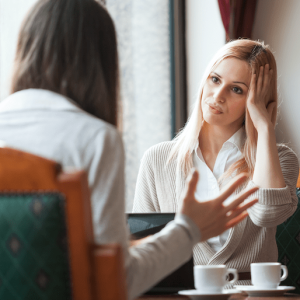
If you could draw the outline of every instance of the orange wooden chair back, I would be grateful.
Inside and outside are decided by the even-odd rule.
[[[58,163],[27,153],[13,149],[7,148],[0,148],[0,192],[10,192],[55,191],[60,192],[66,196],[66,215],[68,232],[70,264],[72,285],[73,300],[126,300],[125,275],[122,267],[123,263],[121,250],[120,246],[116,245],[94,246],[94,240],[89,191],[86,173],[82,171],[67,173],[62,172],[61,167]]]
[[[96,291],[98,299],[113,300],[126,300],[127,298],[126,288],[125,281],[125,273],[123,267],[123,259],[122,250],[119,245],[104,245],[95,247],[93,253],[95,268],[95,281]]]

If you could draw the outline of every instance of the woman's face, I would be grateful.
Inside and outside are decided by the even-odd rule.
[[[201,104],[203,113],[203,118],[208,124],[212,125],[232,127],[237,129],[241,126],[244,120],[247,96],[250,85],[251,75],[249,64],[247,62],[234,58],[228,58],[223,60],[209,76],[205,83],[203,91],[202,102]]]

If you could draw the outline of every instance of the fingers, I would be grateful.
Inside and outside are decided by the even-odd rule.
[[[246,210],[253,205],[259,201],[255,199],[248,203],[241,206],[236,209],[231,215],[226,217],[227,216],[222,215],[217,218],[217,220],[212,220],[212,222],[207,224],[202,229],[201,241],[204,241],[211,237],[219,235],[223,232],[230,228],[235,226],[243,220],[248,216],[248,212]]]
[[[226,218],[228,218],[227,221],[228,221],[236,217],[258,202],[257,198],[250,201],[245,204],[241,205],[232,211],[232,213]]]
[[[273,111],[276,106],[276,102],[270,102],[267,107],[267,110],[270,117],[272,116]]]
[[[202,226],[201,231],[201,241],[204,241],[211,237],[216,236],[236,225],[243,220],[248,216],[248,212],[246,210],[258,202],[258,199],[254,199],[245,204],[242,205],[237,208],[228,216],[225,215],[227,214],[223,211],[220,215],[216,214],[210,218],[209,218],[205,224],[205,226]]]
[[[232,219],[227,222],[226,221],[225,219],[221,220],[219,221],[221,222],[216,222],[210,226],[206,228],[202,229],[201,234],[201,241],[204,241],[212,237],[217,236],[221,234],[227,230],[235,226],[243,220],[248,216],[248,213],[246,211],[240,214],[236,217]]]
[[[264,94],[268,94],[268,93],[270,89],[270,85],[272,78],[273,74],[273,70],[270,70],[270,68],[269,64],[267,64],[264,67],[262,66],[261,65],[260,70],[263,70],[262,82],[262,90],[261,90]]]
[[[276,102],[273,102],[269,103],[267,107],[267,111],[271,121],[272,121],[272,117],[276,107],[277,103]]]
[[[257,188],[259,187],[254,187],[248,190],[243,191],[236,196],[238,197],[227,206],[225,206],[225,211],[227,212],[236,208],[246,199],[252,194],[259,189]]]
[[[273,69],[271,69],[269,75],[270,73],[269,78],[269,83],[270,85],[273,75],[274,72]]]
[[[249,91],[248,98],[251,102],[252,99],[253,101],[255,97],[256,83],[256,74],[252,74],[251,78],[250,87]]]
[[[260,94],[260,93],[262,89],[263,83],[264,68],[265,67],[261,66],[259,72],[259,74],[257,82],[257,87],[256,89],[258,94]]]
[[[239,186],[248,178],[248,175],[246,173],[242,173],[237,176],[227,185],[225,189],[215,200],[220,204],[224,202],[237,188]]]
[[[263,88],[262,86],[263,91],[267,91],[269,88],[270,79],[270,75],[269,64],[266,64],[264,68],[263,84]]]
[[[187,189],[185,200],[194,199],[194,196],[196,189],[199,176],[199,173],[194,169],[191,173],[188,180]]]
[[[226,231],[226,230],[231,228],[235,226],[243,220],[248,216],[248,214],[246,211],[244,212],[237,217],[231,220],[227,223],[226,222],[225,229],[224,231]]]
[[[268,104],[267,109],[268,114],[273,125],[275,128],[274,120],[277,118],[273,118],[273,114],[276,114],[276,107],[277,103],[276,102],[272,102]]]
[[[254,81],[255,78],[253,73],[251,80],[251,85],[249,97],[250,95],[252,96],[254,100],[258,100],[259,97],[256,97],[262,93],[266,96],[268,94],[273,73],[273,70],[270,70],[270,68],[269,64],[264,65],[266,66],[260,66],[257,79],[257,82]]]

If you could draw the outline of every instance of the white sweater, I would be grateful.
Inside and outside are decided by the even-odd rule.
[[[207,242],[198,243],[194,248],[194,263],[197,265],[212,265],[225,264],[230,268],[236,268],[240,272],[250,272],[250,263],[257,262],[275,262],[278,258],[278,252],[275,237],[277,225],[282,223],[296,211],[298,200],[296,194],[296,184],[299,171],[299,167],[298,160],[294,152],[286,146],[279,145],[278,150],[280,162],[286,185],[286,188],[274,189],[259,189],[252,197],[258,197],[259,202],[248,210],[250,216],[232,229],[230,231],[227,241],[217,253],[211,249]],[[182,194],[185,188],[185,177],[181,171],[176,171],[176,160],[166,164],[170,152],[175,142],[164,142],[150,148],[144,155],[142,159],[137,182],[133,212],[177,212],[181,204],[182,198]],[[238,284],[249,284],[249,282],[241,281]],[[253,182],[249,181],[248,186],[254,186]]]
[[[70,167],[87,170],[88,178],[91,194],[95,239],[100,244],[116,242],[122,245],[124,253],[129,299],[133,299],[191,258],[193,246],[200,240],[199,230],[196,226],[188,217],[180,215],[159,233],[148,239],[145,243],[135,247],[129,248],[128,243],[129,234],[125,217],[124,190],[124,154],[121,136],[114,127],[86,113],[70,100],[60,95],[49,91],[32,89],[15,93],[0,103],[0,139],[6,142],[9,146],[57,161],[65,167]]]

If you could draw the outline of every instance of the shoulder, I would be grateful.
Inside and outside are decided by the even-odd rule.
[[[81,150],[79,151],[85,156],[85,160],[91,161],[99,161],[104,159],[109,160],[118,159],[116,158],[122,159],[124,155],[123,152],[124,152],[122,138],[121,134],[116,127],[102,120],[83,112],[84,113],[78,113],[76,119],[76,124],[73,125],[73,129],[70,133],[77,140],[75,141],[77,148]]]
[[[139,176],[158,176],[160,184],[166,178],[166,174],[174,173],[175,167],[174,169],[174,164],[168,163],[168,159],[172,149],[175,143],[172,140],[167,142],[163,142],[155,145],[149,148],[144,154],[141,160],[139,172]]]
[[[102,121],[103,124],[96,129],[94,134],[94,138],[92,137],[90,141],[90,143],[94,145],[97,149],[101,148],[105,149],[105,151],[115,155],[119,155],[123,156],[124,149],[123,148],[123,142],[121,133],[117,130],[117,128],[112,125]]]
[[[153,163],[166,163],[168,159],[170,153],[175,143],[172,141],[166,141],[168,142],[163,142],[155,145],[149,148],[145,153],[143,157],[143,160],[146,160]]]
[[[84,112],[82,112],[76,115],[77,123],[77,128],[78,132],[77,133],[83,135],[80,137],[88,142],[93,142],[97,143],[101,142],[106,143],[118,144],[122,143],[122,139],[120,133],[115,126]]]

